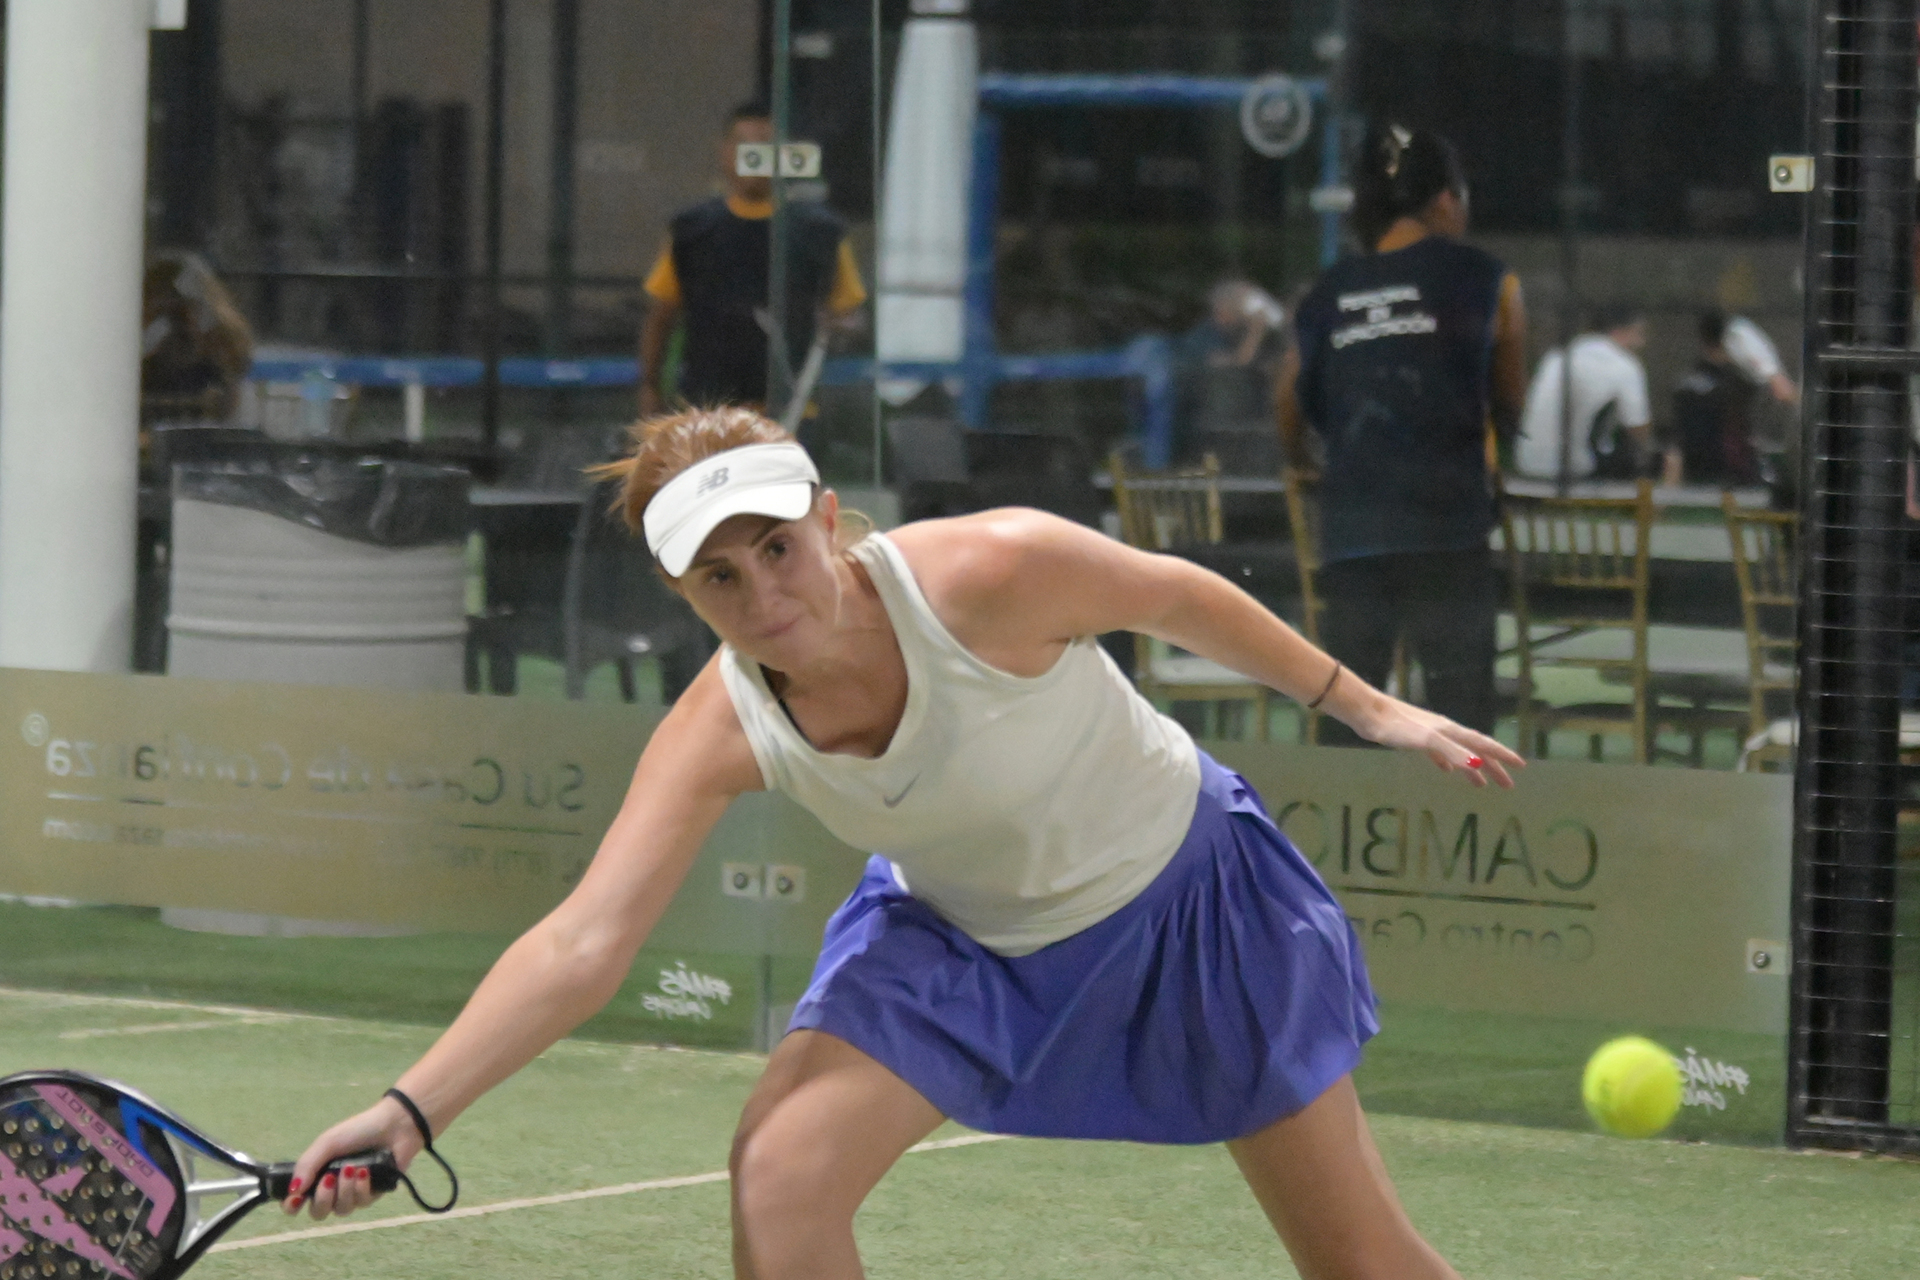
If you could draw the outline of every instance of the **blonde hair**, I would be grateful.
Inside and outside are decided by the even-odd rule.
[[[596,480],[614,479],[620,481],[620,493],[614,505],[632,532],[640,533],[645,509],[661,488],[687,468],[716,454],[751,445],[795,442],[792,434],[762,413],[740,405],[689,409],[637,421],[629,429],[632,451],[617,460],[587,469]],[[842,509],[835,531],[835,550],[845,550],[872,533],[874,526],[864,514]]]

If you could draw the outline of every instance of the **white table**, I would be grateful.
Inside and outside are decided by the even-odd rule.
[[[1652,498],[1656,507],[1720,509],[1724,490],[1717,486],[1687,485],[1670,486],[1655,485]],[[1636,482],[1580,480],[1571,483],[1565,496],[1575,498],[1598,498],[1633,501],[1638,491]],[[1553,480],[1508,474],[1502,478],[1507,492],[1517,495],[1546,498],[1560,496]],[[1755,486],[1732,489],[1737,506],[1766,508],[1771,498],[1767,489]]]

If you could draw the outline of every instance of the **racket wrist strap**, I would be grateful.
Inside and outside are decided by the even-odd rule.
[[[432,1148],[434,1137],[431,1127],[423,1112],[411,1098],[398,1087],[386,1089],[384,1096],[392,1099],[399,1103],[415,1125],[428,1149]]]
[[[432,1129],[423,1112],[408,1095],[396,1087],[387,1089],[383,1096],[395,1100],[408,1115],[423,1139],[424,1151],[441,1167],[448,1177],[451,1190],[445,1203],[437,1206],[429,1203],[425,1200],[404,1172],[397,1175],[410,1194],[421,1207],[430,1213],[445,1213],[452,1209],[457,1202],[459,1194],[458,1178],[451,1166],[434,1148]]]

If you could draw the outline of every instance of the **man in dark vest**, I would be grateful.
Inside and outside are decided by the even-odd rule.
[[[640,337],[640,413],[647,417],[667,407],[662,380],[674,327],[685,323],[675,400],[696,405],[739,404],[764,406],[767,399],[771,201],[771,178],[740,175],[736,158],[740,145],[772,142],[772,124],[764,104],[750,103],[734,111],[719,153],[727,192],[685,209],[672,219],[668,239],[643,285],[651,303]],[[796,373],[813,343],[819,321],[853,312],[865,301],[866,294],[841,220],[818,202],[791,201],[786,205],[788,282],[785,331],[786,354]]]

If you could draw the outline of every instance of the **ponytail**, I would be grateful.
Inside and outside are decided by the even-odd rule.
[[[1393,121],[1378,121],[1369,126],[1356,161],[1352,221],[1366,251],[1371,253],[1379,240],[1400,217],[1419,217],[1435,198],[1446,192],[1465,193],[1467,183],[1457,150],[1445,137],[1427,130],[1411,130]]]

